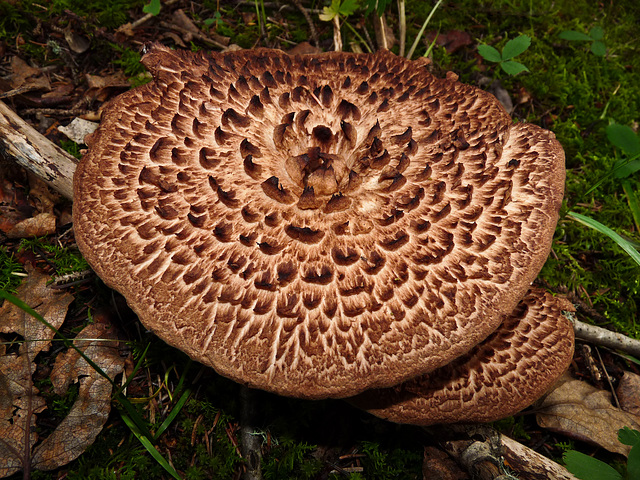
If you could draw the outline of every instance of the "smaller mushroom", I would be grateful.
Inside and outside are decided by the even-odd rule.
[[[526,295],[511,315],[506,316],[500,328],[469,352],[444,367],[392,388],[370,390],[350,399],[351,403],[377,416],[394,422],[415,424],[423,426],[440,423],[475,422],[489,422],[512,415],[531,404],[547,391],[561,374],[566,370],[573,356],[574,346],[574,333],[572,324],[563,314],[567,301],[538,289],[531,289]]]

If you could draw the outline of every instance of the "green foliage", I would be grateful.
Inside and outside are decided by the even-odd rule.
[[[83,156],[80,152],[81,147],[75,142],[71,140],[61,140],[59,143],[60,147],[68,153],[75,157],[75,158],[79,159]]]
[[[571,450],[564,454],[563,459],[568,470],[577,477],[583,480],[622,480],[620,473],[606,463],[577,451]]]
[[[361,444],[361,451],[367,456],[362,459],[365,470],[367,479],[374,480],[389,480],[399,478],[407,479],[416,478],[421,478],[421,468],[419,468],[421,455],[413,451],[395,448],[390,451],[383,450],[377,442],[363,441]]]
[[[620,181],[628,202],[634,221],[637,230],[640,231],[640,203],[638,195],[638,191],[640,191],[640,182],[632,176],[640,170],[640,138],[630,127],[613,123],[608,126],[606,131],[609,141],[622,150],[626,157],[616,163],[612,172],[613,176]]]
[[[263,474],[265,479],[270,480],[284,479],[299,480],[306,480],[311,478],[320,471],[322,467],[322,463],[310,455],[316,448],[317,446],[297,441],[289,437],[283,437],[278,439],[278,444],[274,446],[268,454],[263,458]]]
[[[10,292],[14,292],[17,287],[19,286],[22,281],[24,270],[22,264],[15,259],[12,253],[11,254],[5,246],[0,246],[0,290],[4,290]]]
[[[214,13],[213,17],[205,19],[204,24],[208,27],[212,27],[217,29],[220,26],[224,23],[221,13],[218,11],[214,12]]]
[[[572,30],[567,30],[563,31],[558,35],[562,39],[572,41],[586,41],[591,42],[590,48],[593,54],[602,57],[606,55],[606,46],[603,41],[604,35],[604,30],[598,26],[594,26],[590,31],[588,35],[584,33]]]
[[[635,246],[633,242],[631,242],[618,234],[607,226],[593,219],[581,214],[574,212],[569,212],[567,216],[590,228],[591,228],[609,237],[621,247],[634,261],[640,265],[640,253]]]
[[[620,442],[631,447],[627,461],[627,479],[640,479],[640,431],[635,430],[625,427],[618,431],[618,438]]]
[[[623,480],[621,479],[634,480],[640,478],[640,431],[635,430],[625,427],[618,431],[618,440],[622,443],[632,447],[629,453],[627,461],[626,472],[624,476],[611,466],[600,460],[573,450],[567,451],[563,457],[564,462],[568,470],[574,475],[582,480]]]
[[[42,256],[55,267],[56,275],[62,275],[87,270],[90,268],[87,262],[78,251],[72,250],[50,242],[44,238],[35,238],[31,239],[23,239],[20,245],[20,249],[24,249],[29,250],[38,255]]]
[[[120,53],[119,58],[115,58],[112,62],[115,66],[121,68],[127,77],[132,77],[145,72],[145,67],[140,63],[141,59],[141,56],[140,52],[128,48],[124,48],[117,44],[113,43],[111,46],[116,52]]]
[[[336,17],[346,17],[350,15],[355,12],[358,7],[358,0],[332,0],[331,5],[323,7],[323,12],[319,16],[320,20],[325,21],[332,21]]]
[[[521,54],[528,49],[531,43],[531,38],[526,35],[521,35],[508,41],[501,52],[495,48],[486,44],[478,46],[478,52],[485,60],[499,64],[503,71],[509,75],[514,76],[522,72],[529,71],[526,66],[511,59]]]
[[[376,15],[381,16],[389,4],[391,4],[392,0],[365,0],[365,14],[368,15],[372,13],[375,9]]]
[[[161,8],[161,4],[160,0],[151,0],[149,4],[147,4],[143,7],[143,11],[146,13],[156,16],[160,13]]]

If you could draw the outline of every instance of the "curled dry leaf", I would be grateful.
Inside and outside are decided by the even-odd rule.
[[[32,67],[19,57],[14,56],[11,61],[10,70],[11,68],[10,82],[13,89],[22,89],[22,91],[39,90],[44,90],[49,91],[51,88],[48,78],[44,75],[40,69]]]
[[[24,238],[34,236],[45,236],[55,232],[57,219],[55,214],[53,213],[54,205],[61,200],[61,196],[51,190],[46,183],[34,175],[29,175],[29,203],[33,205],[35,211],[32,210],[32,216],[21,219],[14,219],[14,222],[7,224],[6,234],[8,238]]]
[[[36,371],[35,356],[49,349],[54,334],[51,330],[11,303],[6,302],[0,309],[0,332],[19,334],[25,339],[17,355],[11,353],[0,356],[0,479],[24,469],[25,465],[43,470],[56,468],[77,458],[94,440],[108,417],[110,406],[111,384],[90,367],[74,349],[58,355],[51,377],[56,395],[62,395],[73,381],[80,381],[79,394],[68,415],[49,436],[41,442],[36,432],[36,416],[46,408],[45,402],[32,382],[32,374]],[[31,306],[56,328],[62,326],[69,304],[74,300],[71,295],[47,287],[50,277],[29,269],[29,276],[17,291],[17,296]],[[103,340],[117,340],[114,331],[104,324],[94,324],[88,326],[79,333],[74,343],[112,378],[123,370],[124,360],[119,357],[115,343]]]
[[[616,392],[621,408],[627,412],[640,416],[640,376],[631,372],[625,372],[617,387]]]
[[[64,395],[72,381],[80,383],[79,394],[69,413],[52,434],[43,441],[34,451],[32,462],[33,467],[43,470],[51,470],[72,461],[84,452],[87,447],[91,445],[101,430],[109,415],[112,388],[110,382],[102,376],[92,367],[72,348],[65,353],[58,355],[51,376],[55,394]],[[117,334],[112,326],[105,324],[91,324],[84,328],[78,335],[74,343],[86,355],[93,361],[112,379],[123,371],[125,359],[119,356],[117,345]]]
[[[56,218],[53,213],[46,212],[40,213],[33,217],[22,220],[7,232],[7,238],[25,238],[33,236],[45,236],[55,232],[56,226]]]
[[[32,448],[38,439],[35,429],[36,414],[42,412],[46,407],[44,400],[38,396],[38,390],[33,385],[31,377],[37,367],[33,361],[39,353],[49,349],[54,333],[45,326],[19,308],[5,301],[0,310],[0,332],[19,334],[24,340],[17,354],[9,353],[0,357],[0,477],[6,477],[22,469],[25,462],[24,453]],[[17,290],[17,296],[33,308],[56,328],[62,325],[69,305],[74,298],[69,294],[54,290],[47,286],[49,277],[27,268],[29,275],[26,280]],[[24,449],[27,444],[30,449]]]
[[[619,442],[617,431],[626,426],[640,431],[640,416],[626,412],[613,406],[611,402],[611,393],[598,389],[582,381],[576,380],[565,374],[543,401],[537,417],[538,423],[541,427],[556,431],[576,439],[598,445],[612,452],[621,454],[625,456],[629,454],[630,447]]]

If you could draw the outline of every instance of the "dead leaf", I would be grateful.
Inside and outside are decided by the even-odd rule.
[[[46,213],[40,213],[33,217],[22,220],[12,227],[6,234],[8,238],[25,238],[33,236],[45,236],[56,232],[56,216],[52,213],[44,212]]]
[[[440,33],[436,31],[429,32],[425,37],[425,41],[429,46],[437,35],[436,43],[440,46],[444,47],[449,54],[455,53],[463,47],[471,45],[473,42],[471,35],[466,32],[458,30],[450,30],[443,33]]]
[[[631,447],[624,445],[618,441],[618,430],[626,426],[640,430],[640,417],[624,411],[613,406],[611,402],[611,394],[606,391],[597,389],[583,381],[577,380],[565,374],[543,401],[540,411],[537,415],[537,422],[541,427],[556,431],[576,439],[598,445],[612,452],[627,456]]]
[[[616,389],[616,393],[622,409],[628,412],[636,415],[640,415],[640,376],[630,372],[625,372]]]
[[[174,23],[183,29],[196,34],[200,33],[200,30],[194,23],[185,13],[183,9],[178,9],[173,13],[172,18]]]
[[[67,126],[60,126],[56,128],[71,140],[78,144],[85,144],[85,137],[93,133],[98,127],[99,123],[98,123],[75,117]]]
[[[22,173],[15,169],[0,168],[0,231],[6,233],[18,223],[33,214],[34,209],[29,203],[25,191],[24,186],[26,179]]]
[[[32,460],[32,467],[42,470],[51,470],[70,462],[80,455],[92,444],[106,422],[110,411],[112,387],[110,382],[102,376],[73,349],[69,349],[66,353],[58,354],[51,376],[55,394],[64,395],[72,381],[80,383],[78,397],[68,414],[51,435],[35,448]],[[107,324],[91,324],[84,328],[73,343],[112,379],[123,371],[125,359],[119,356],[116,331],[112,326]]]
[[[301,42],[287,51],[288,54],[293,56],[293,55],[316,54],[321,52],[321,49],[318,48],[305,41],[306,42]]]
[[[17,56],[13,56],[11,62],[11,70],[10,81],[13,89],[19,89],[22,91],[20,92],[43,89],[48,91],[51,89],[49,79],[43,75],[40,69],[32,67],[19,57]]]
[[[77,33],[72,29],[71,25],[68,26],[64,31],[65,40],[72,51],[76,53],[84,53],[89,49],[90,45],[90,40],[87,38]]]
[[[43,470],[55,469],[77,458],[95,439],[109,416],[112,387],[110,382],[95,371],[73,348],[58,355],[50,377],[56,394],[63,395],[71,383],[80,382],[78,397],[67,416],[48,437],[40,441],[36,432],[36,416],[46,408],[45,402],[33,385],[32,376],[36,369],[34,359],[38,353],[49,349],[54,332],[9,302],[5,302],[0,309],[0,332],[17,334],[25,338],[17,354],[5,354],[0,357],[0,478],[8,476],[24,468],[28,462],[32,468]],[[69,294],[47,287],[50,277],[39,273],[27,265],[28,279],[17,289],[17,296],[34,308],[57,329],[61,326],[73,297]],[[119,356],[115,330],[107,323],[95,323],[84,328],[73,342],[81,350],[112,379],[124,370],[125,359]]]
[[[24,458],[25,444],[31,449],[39,438],[35,430],[36,415],[46,408],[44,399],[38,396],[38,391],[33,385],[31,377],[36,368],[34,361],[37,354],[49,349],[54,334],[50,329],[10,302],[5,301],[0,308],[0,332],[19,334],[24,340],[17,353],[6,354],[0,358],[0,477],[6,477],[22,469],[25,462],[30,460]],[[28,278],[17,290],[16,295],[34,309],[56,328],[62,325],[69,305],[73,299],[70,294],[49,288],[47,284],[51,277],[37,272],[27,265]]]
[[[53,212],[55,204],[61,201],[62,197],[48,187],[45,182],[33,174],[28,174],[29,188],[29,199],[23,198],[24,203],[30,208],[23,208],[20,216],[17,213],[10,200],[8,205],[3,202],[4,198],[0,198],[0,210],[3,214],[3,218],[0,224],[0,228],[8,238],[24,238],[32,236],[44,236],[54,233],[56,229],[56,216]],[[0,189],[8,195],[12,189],[17,194],[19,190],[15,187],[3,182]]]
[[[89,89],[84,93],[87,98],[98,100],[99,102],[103,102],[109,98],[114,93],[118,93],[130,89],[130,85],[123,72],[118,70],[114,75],[102,76],[86,74],[85,76]]]

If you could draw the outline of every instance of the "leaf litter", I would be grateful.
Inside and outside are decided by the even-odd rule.
[[[49,470],[57,468],[75,459],[91,445],[107,420],[111,405],[111,384],[95,370],[73,349],[58,354],[50,377],[55,394],[63,395],[72,383],[79,382],[79,393],[68,414],[48,437],[40,438],[37,432],[37,416],[47,408],[46,402],[34,384],[33,376],[37,368],[36,356],[50,350],[55,332],[12,303],[5,301],[0,308],[0,332],[20,343],[15,352],[10,342],[4,342],[0,348],[0,479],[22,470]],[[27,264],[28,277],[17,290],[16,296],[33,308],[56,329],[62,326],[70,304],[74,299],[72,295],[49,287],[50,276],[38,272]],[[114,328],[104,322],[87,325],[77,336],[73,343],[112,379],[123,371],[125,359],[118,355],[118,339]]]
[[[537,422],[542,427],[568,436],[575,439],[597,445],[611,452],[627,456],[631,448],[619,442],[618,437],[618,431],[626,426],[636,430],[640,430],[640,416],[616,407],[612,404],[611,393],[596,388],[583,381],[575,379],[566,373],[557,383],[552,391],[545,397],[537,414]]]

